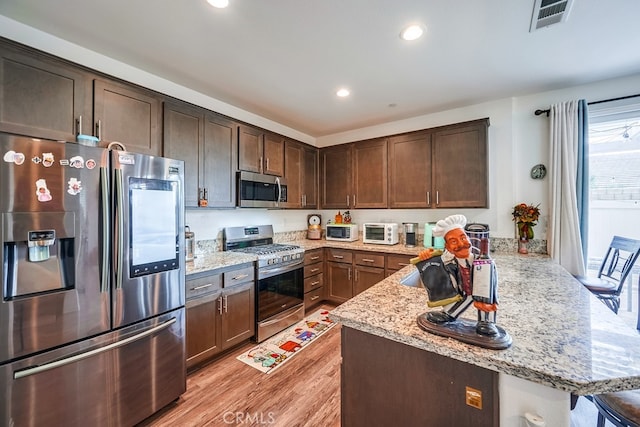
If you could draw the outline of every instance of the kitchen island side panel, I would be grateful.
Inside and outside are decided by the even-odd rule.
[[[493,371],[419,349],[351,328],[342,326],[342,382],[341,403],[342,425],[349,427],[380,425],[424,426],[429,425],[468,425],[494,427],[499,426],[498,373]],[[467,397],[471,397],[473,406],[467,403]]]

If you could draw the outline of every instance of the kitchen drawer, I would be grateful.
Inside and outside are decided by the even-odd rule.
[[[323,264],[321,263],[317,263],[315,264],[309,265],[305,265],[304,268],[304,277],[306,278],[323,272]]]
[[[326,262],[333,262],[352,263],[353,255],[351,251],[347,250],[338,249],[332,248],[326,248]]]
[[[228,287],[233,286],[237,284],[249,282],[254,281],[255,277],[255,270],[253,266],[248,267],[230,271],[223,273],[223,277],[224,287]]]
[[[304,265],[307,265],[323,261],[323,251],[320,247],[319,249],[309,250],[311,251],[306,251],[304,255]]]
[[[385,264],[385,258],[384,254],[378,254],[370,252],[355,252],[355,264],[359,265],[384,268]]]
[[[323,287],[319,287],[309,292],[305,293],[304,298],[304,303],[305,309],[314,305],[322,301],[323,299]]]
[[[410,255],[388,254],[387,259],[386,268],[389,270],[399,270],[410,264],[410,259],[414,257]]]
[[[322,286],[324,282],[322,273],[321,273],[314,276],[307,278],[304,279],[304,291],[305,293]]]
[[[186,280],[185,284],[186,288],[186,298],[187,300],[211,293],[220,290],[222,287],[222,274],[213,274],[198,278]]]

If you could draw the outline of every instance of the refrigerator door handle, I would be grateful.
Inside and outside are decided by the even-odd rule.
[[[102,266],[101,275],[101,292],[108,292],[109,280],[109,255],[110,247],[109,243],[110,239],[109,214],[109,190],[108,186],[109,182],[108,178],[109,174],[108,168],[102,166],[101,171],[101,192],[103,201],[102,206],[102,253],[101,268]]]
[[[116,269],[115,274],[116,278],[115,289],[122,288],[123,278],[123,263],[124,241],[124,209],[123,180],[122,171],[119,169],[115,169],[115,177],[116,207],[117,211],[116,216],[116,229],[117,233],[116,238],[117,245],[116,262]]]
[[[178,320],[174,317],[161,324],[148,330],[120,341],[115,342],[106,346],[73,356],[31,368],[15,372],[13,376],[15,380],[18,379],[30,376],[62,366],[82,360],[104,352],[106,352],[123,346],[146,337],[167,328],[175,323]]]

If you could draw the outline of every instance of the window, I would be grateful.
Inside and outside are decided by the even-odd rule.
[[[589,109],[589,211],[587,268],[589,275],[596,275],[602,259],[613,236],[618,235],[640,240],[640,96],[630,98],[591,104]],[[623,294],[621,298],[621,312],[631,309],[631,303],[637,300]],[[630,282],[637,286],[639,265],[636,265]]]

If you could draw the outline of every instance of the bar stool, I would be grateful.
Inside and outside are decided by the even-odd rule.
[[[635,262],[640,254],[640,240],[632,239],[618,236],[614,236],[606,253],[599,270],[597,277],[576,276],[577,279],[589,290],[609,307],[615,313],[617,313],[620,305],[620,295],[623,289],[624,284]]]
[[[618,392],[606,393],[593,396],[593,402],[598,410],[597,427],[604,427],[606,419],[617,427],[640,427],[640,390],[630,390]]]

